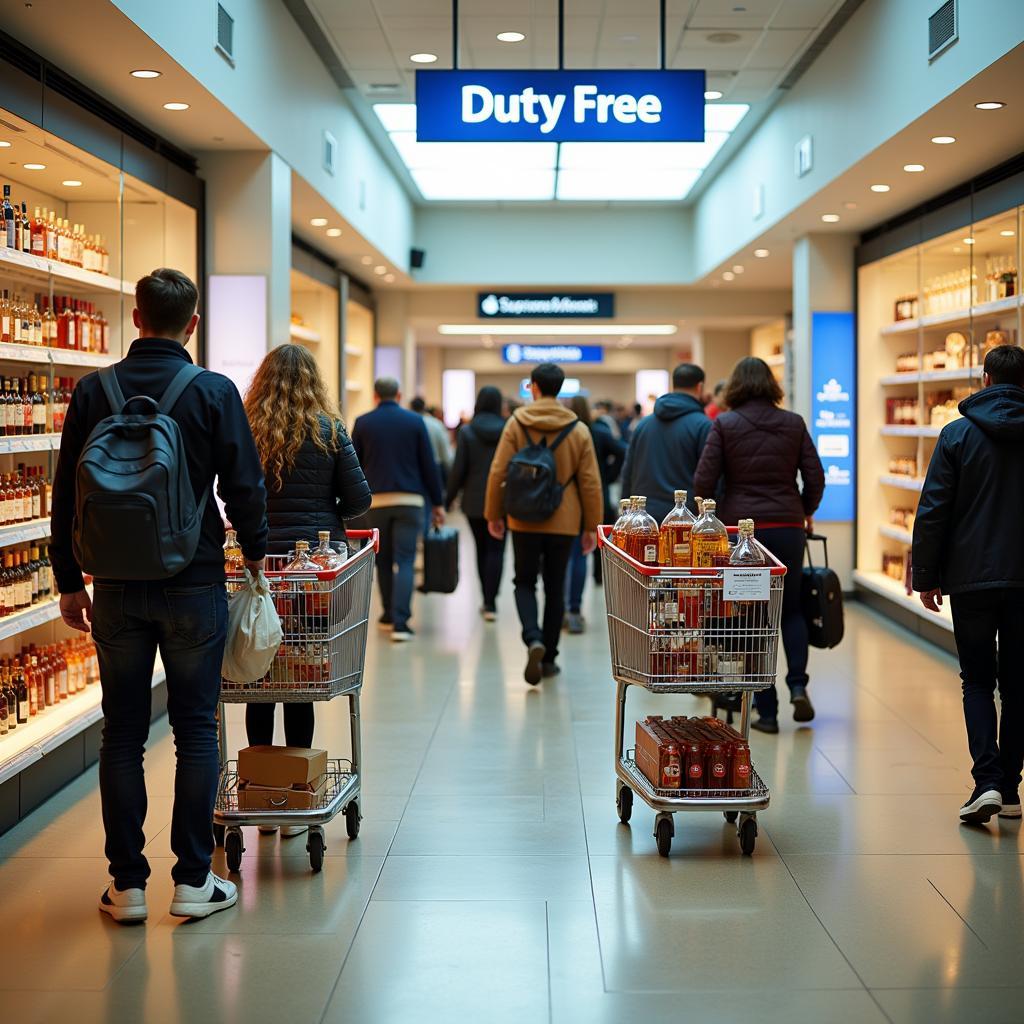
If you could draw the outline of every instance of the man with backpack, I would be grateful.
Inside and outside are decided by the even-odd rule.
[[[52,500],[52,561],[64,623],[94,636],[100,667],[104,724],[98,772],[111,881],[100,898],[99,909],[121,923],[147,919],[145,888],[150,869],[143,851],[147,800],[142,760],[151,718],[151,682],[158,649],[166,675],[168,716],[174,733],[177,761],[170,842],[177,861],[171,872],[175,887],[171,915],[203,918],[237,903],[236,886],[210,872],[213,849],[212,819],[219,772],[216,714],[227,623],[222,520],[212,494],[214,479],[251,571],[262,569],[267,538],[266,496],[261,465],[238,391],[230,379],[194,366],[184,346],[197,327],[197,289],[190,279],[176,270],[159,269],[137,282],[133,319],[141,334],[119,364],[82,378],[74,391],[64,426]],[[92,599],[84,585],[83,572],[96,578]]]
[[[584,555],[596,547],[596,530],[603,514],[601,479],[590,430],[556,399],[564,381],[564,371],[552,362],[536,365],[530,376],[533,403],[511,414],[500,437],[488,478],[484,511],[492,537],[502,538],[507,524],[512,534],[515,574],[515,599],[529,658],[523,676],[531,686],[560,673],[556,660],[564,610],[565,576],[573,540],[582,533]],[[541,625],[536,592],[537,575],[542,575],[545,595],[544,613]]]

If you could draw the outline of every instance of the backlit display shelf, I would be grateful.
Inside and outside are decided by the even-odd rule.
[[[88,352],[82,352],[43,346],[6,343],[0,343],[0,362],[10,363],[12,362],[39,365],[101,367],[111,365],[118,358],[112,355]]]
[[[902,584],[881,572],[869,572],[861,570],[854,570],[853,577],[855,582],[866,589],[883,596],[925,620],[952,632],[953,626],[948,597],[945,599],[941,611],[937,614],[929,611],[923,607],[918,594],[907,595]]]
[[[0,527],[0,548],[17,545],[49,537],[51,528],[50,518],[45,518],[26,522],[18,523]]]
[[[922,490],[924,482],[923,478],[912,477],[896,474],[884,474],[879,477],[880,484],[900,489],[918,492]]]
[[[879,528],[879,532],[886,537],[908,545],[912,543],[912,533],[904,528],[892,525],[882,524]]]
[[[0,271],[11,276],[43,286],[48,285],[51,280],[60,284],[62,290],[70,290],[85,294],[103,291],[128,294],[134,294],[134,284],[100,273],[4,247],[0,249]]]
[[[880,429],[881,434],[885,436],[934,438],[938,436],[941,431],[941,427],[893,424],[885,424]]]

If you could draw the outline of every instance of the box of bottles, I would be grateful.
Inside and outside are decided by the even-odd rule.
[[[719,719],[678,716],[666,720],[660,716],[649,716],[642,722],[637,722],[635,756],[637,767],[655,788],[685,791],[726,791],[748,792],[752,785],[752,767],[749,745],[739,733]]]

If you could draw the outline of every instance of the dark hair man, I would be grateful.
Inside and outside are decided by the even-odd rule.
[[[702,399],[705,376],[702,368],[693,364],[680,364],[673,372],[673,391],[656,399],[653,414],[641,420],[633,430],[621,477],[623,495],[638,494],[647,496],[647,509],[659,523],[674,505],[674,490],[686,489],[691,510],[695,510],[693,499],[693,476],[712,425],[705,413]]]
[[[216,716],[227,619],[223,547],[225,532],[215,501],[208,499],[215,480],[251,571],[262,568],[267,538],[266,497],[261,464],[238,391],[228,378],[205,370],[192,380],[168,413],[177,422],[198,509],[205,499],[198,545],[191,564],[171,578],[148,581],[97,580],[90,600],[72,544],[79,456],[97,423],[121,409],[112,409],[98,374],[85,375],[74,390],[64,426],[53,491],[51,555],[63,619],[71,627],[94,635],[101,673],[104,725],[99,761],[101,803],[112,882],[101,896],[100,909],[119,922],[142,921],[147,915],[145,888],[150,869],[143,851],[147,799],[142,759],[151,717],[151,679],[158,647],[166,674],[168,713],[175,740],[177,761],[170,845],[177,859],[171,874],[176,885],[171,915],[201,918],[236,904],[236,885],[211,874],[212,820],[219,768]],[[138,281],[133,319],[140,334],[113,372],[124,397],[147,396],[158,401],[191,358],[184,347],[198,324],[196,287],[187,276],[173,269],[159,269]]]
[[[566,572],[573,541],[582,534],[583,552],[588,555],[596,547],[596,530],[603,513],[601,480],[590,430],[556,399],[566,376],[559,366],[545,362],[532,369],[530,389],[534,402],[510,416],[498,441],[487,482],[484,513],[490,534],[500,540],[506,531],[506,487],[510,461],[529,444],[541,444],[553,450],[558,485],[564,488],[557,508],[545,520],[523,519],[508,515],[508,527],[512,534],[515,572],[515,600],[529,657],[523,676],[531,686],[560,672],[556,659],[565,603]],[[537,577],[542,574],[545,600],[541,625],[536,592]]]
[[[1024,546],[1021,542],[1021,511],[1024,506],[1024,351],[1014,345],[993,348],[984,359],[983,389],[960,403],[961,418],[943,427],[931,459],[914,523],[912,558],[912,583],[926,609],[938,613],[944,593],[950,596],[954,633],[960,661],[965,717],[975,789],[960,811],[960,821],[972,824],[985,823],[995,814],[1008,818],[1021,818],[1019,789],[1024,755]],[[994,692],[998,681],[1002,710],[998,731]]]
[[[442,484],[442,490],[446,486],[452,463],[452,452],[449,433],[447,428],[443,422],[433,414],[422,397],[416,396],[410,403],[410,409],[421,417],[426,427],[434,458],[441,474]],[[429,515],[425,521],[425,531],[430,528]]]
[[[415,637],[410,625],[415,559],[418,540],[423,531],[425,501],[429,501],[431,520],[436,526],[444,522],[443,498],[439,470],[432,451],[424,418],[413,411],[401,409],[399,383],[392,378],[380,378],[374,382],[376,409],[356,419],[352,432],[353,445],[373,495],[370,511],[354,525],[379,529],[380,546],[376,559],[377,576],[384,610],[380,622],[381,629],[390,631],[392,642],[410,641]]]

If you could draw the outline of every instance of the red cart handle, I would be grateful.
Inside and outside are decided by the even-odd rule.
[[[670,575],[674,572],[683,572],[691,576],[718,577],[724,567],[701,568],[662,566],[652,566],[641,563],[611,542],[612,527],[607,525],[598,525],[598,547],[610,547],[616,555],[637,571],[646,576],[657,576]],[[758,545],[772,563],[769,568],[771,576],[785,576],[787,571],[784,565],[763,545]],[[736,534],[739,527],[731,526],[726,528],[729,534]]]

